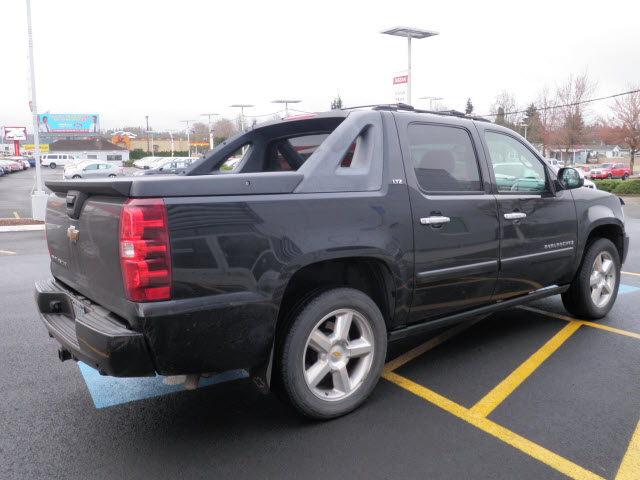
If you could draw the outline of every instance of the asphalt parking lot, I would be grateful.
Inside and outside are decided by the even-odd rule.
[[[630,201],[625,210],[632,247],[622,274],[620,294],[611,314],[595,324],[568,317],[558,296],[468,322],[447,330],[390,345],[386,369],[372,397],[362,408],[345,417],[323,423],[305,421],[273,395],[264,396],[254,390],[241,370],[203,380],[196,391],[184,391],[177,378],[115,379],[100,377],[93,370],[73,362],[58,362],[56,343],[48,338],[33,301],[33,282],[48,275],[48,255],[43,231],[0,233],[0,384],[0,478],[304,478],[555,479],[640,479],[640,257],[640,202]],[[17,175],[0,179],[0,193],[8,180],[16,182],[15,188],[28,192],[33,184]],[[22,205],[0,198],[0,219],[12,208],[22,216]]]

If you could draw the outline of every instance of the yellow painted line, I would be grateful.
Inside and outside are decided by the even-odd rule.
[[[554,469],[576,480],[588,480],[592,479],[603,480],[601,477],[585,469],[525,438],[485,418],[475,414],[458,404],[397,374],[385,370],[382,374],[383,378],[432,403],[459,418],[521,451],[542,462]]]
[[[478,415],[485,418],[516,389],[521,384],[550,356],[581,326],[581,322],[577,321],[573,321],[567,325],[536,352],[475,405],[470,410],[471,413]]]
[[[629,272],[621,271],[622,274],[632,275],[636,276],[640,276],[640,274],[638,273]]]
[[[20,217],[17,212],[14,211],[13,214],[16,219],[19,219]]]
[[[617,474],[614,480],[637,480],[640,476],[640,424],[639,422],[630,442]]]
[[[16,252],[3,250],[0,250],[0,253],[11,254],[16,254]]]
[[[558,314],[541,310],[539,309],[527,306],[520,306],[518,308],[553,317],[567,321],[572,322],[578,322],[582,325],[603,330],[610,332],[628,336],[633,338],[640,339],[640,334],[623,330],[592,322],[586,321],[581,320]]]
[[[384,370],[388,372],[391,372],[402,366],[412,360],[441,344],[458,334],[469,328],[481,320],[486,316],[478,317],[450,329],[405,353],[397,357],[385,365]]]

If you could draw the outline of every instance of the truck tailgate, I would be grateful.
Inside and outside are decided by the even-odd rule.
[[[122,205],[128,198],[120,196],[98,195],[87,195],[71,190],[67,192],[54,192],[49,196],[46,217],[46,231],[51,260],[51,271],[54,277],[61,281],[82,295],[122,316],[128,311],[119,258],[119,224]],[[77,203],[71,206],[68,202]]]

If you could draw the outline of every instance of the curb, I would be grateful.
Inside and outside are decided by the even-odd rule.
[[[45,231],[45,225],[41,225],[27,225],[5,226],[0,226],[0,233],[5,232],[12,232],[35,231]]]

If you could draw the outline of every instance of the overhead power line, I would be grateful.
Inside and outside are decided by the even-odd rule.
[[[553,109],[557,108],[561,108],[595,102],[622,96],[640,92],[640,88],[635,90],[629,91],[598,98],[586,100],[578,102],[560,105],[555,105],[547,107],[540,108],[536,108],[536,111],[541,111]],[[527,113],[527,110],[519,110],[521,111],[506,112],[500,115],[512,115],[522,113]],[[480,115],[472,114],[472,116],[481,117],[494,117],[498,115],[496,114]]]

